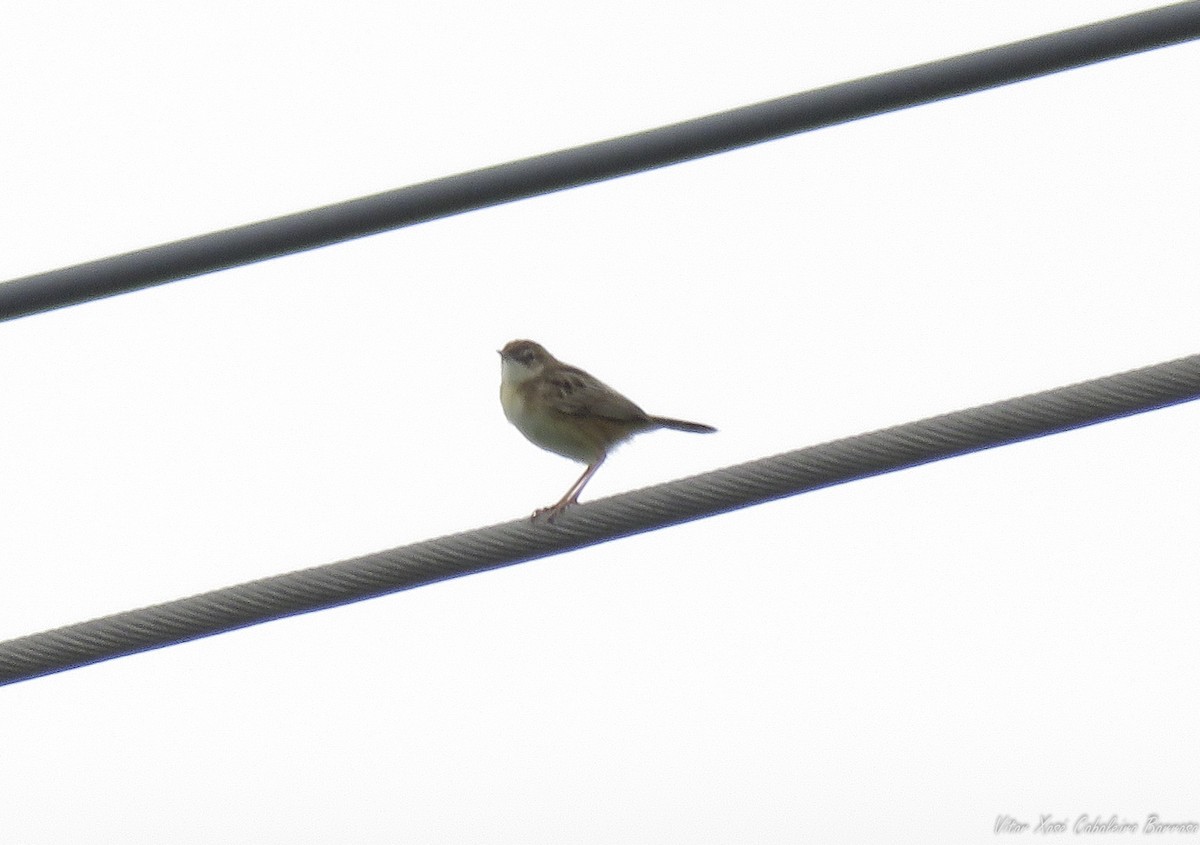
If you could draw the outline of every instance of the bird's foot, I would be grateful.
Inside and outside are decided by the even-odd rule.
[[[572,505],[577,504],[577,500],[573,498],[566,501],[561,501],[553,505],[535,510],[531,517],[531,522],[537,522],[542,519],[549,524],[553,524],[556,520],[566,509]]]

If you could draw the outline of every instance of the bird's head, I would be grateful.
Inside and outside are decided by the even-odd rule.
[[[529,340],[512,340],[499,351],[502,361],[503,378],[517,384],[539,376],[547,366],[556,360],[539,344]]]

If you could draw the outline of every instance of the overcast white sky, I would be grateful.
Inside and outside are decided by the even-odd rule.
[[[558,498],[579,467],[533,447],[504,421],[497,399],[499,345],[530,336],[655,412],[713,423],[720,435],[651,434],[620,450],[588,488],[588,499],[900,422],[1200,352],[1197,232],[1200,47],[1185,45],[644,174],[0,325],[0,382],[5,386],[0,473],[0,639],[517,517]],[[808,495],[596,548],[0,688],[0,809],[6,845],[129,843],[993,842],[997,816],[1199,821],[1197,406],[1183,406]],[[3,2],[0,26],[0,278],[9,278],[627,132],[1150,7],[1116,0],[557,3]]]

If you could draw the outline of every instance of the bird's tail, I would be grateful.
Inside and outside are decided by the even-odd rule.
[[[696,433],[712,433],[718,431],[715,428],[704,424],[662,417],[652,416],[649,421],[660,427],[681,431]]]

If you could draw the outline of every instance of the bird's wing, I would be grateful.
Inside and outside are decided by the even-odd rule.
[[[542,383],[543,398],[559,412],[575,416],[596,416],[619,421],[645,421],[649,417],[640,407],[587,373],[572,367],[564,367],[546,376]]]

